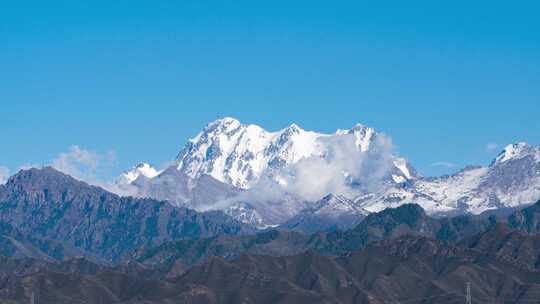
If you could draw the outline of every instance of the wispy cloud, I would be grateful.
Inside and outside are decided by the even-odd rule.
[[[50,166],[61,172],[92,185],[98,186],[115,193],[122,194],[127,192],[123,189],[118,188],[114,180],[111,180],[111,173],[113,176],[117,173],[114,170],[117,163],[117,158],[114,150],[108,150],[104,152],[93,151],[73,144],[68,150],[60,153],[51,161],[39,164],[37,163],[27,163],[19,166],[18,170],[27,170],[33,168],[41,168],[44,166]],[[7,167],[0,166],[0,184],[5,183],[9,177],[10,172]],[[126,194],[133,194],[130,192]]]
[[[3,166],[0,166],[0,185],[5,184],[7,181],[9,177],[10,172],[8,168]]]
[[[488,152],[493,152],[499,149],[500,147],[500,145],[496,143],[487,143],[485,146],[485,151]]]
[[[384,179],[394,167],[393,160],[393,145],[391,139],[380,133],[371,144],[369,151],[361,152],[356,145],[354,135],[349,134],[335,138],[324,139],[320,142],[325,152],[320,156],[315,156],[304,158],[293,165],[277,172],[273,175],[264,177],[252,188],[230,199],[212,205],[200,206],[200,210],[211,209],[222,209],[239,202],[246,202],[259,211],[263,211],[268,217],[269,223],[276,223],[295,214],[307,206],[306,202],[318,200],[330,193],[353,197],[365,192],[375,192],[384,186]],[[303,203],[291,204],[290,200]]]
[[[450,162],[442,161],[437,161],[439,162],[432,163],[431,166],[436,167],[453,168],[457,167],[458,165],[454,163]]]
[[[67,152],[62,152],[54,159],[52,161],[50,165],[57,170],[83,181],[100,186],[107,186],[108,183],[104,181],[103,176],[114,164],[116,160],[116,155],[113,150],[109,150],[104,153],[100,153],[82,148],[77,145],[72,145]]]

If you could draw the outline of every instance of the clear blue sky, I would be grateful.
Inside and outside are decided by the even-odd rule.
[[[0,5],[0,128],[1,140],[0,165],[15,170],[22,164],[47,162],[73,144],[100,152],[111,149],[117,152],[117,170],[124,169],[141,160],[159,164],[172,159],[188,138],[193,136],[208,122],[222,116],[233,116],[247,123],[257,123],[270,130],[282,128],[294,122],[306,129],[329,132],[361,122],[392,136],[400,155],[407,157],[423,174],[430,175],[454,171],[458,169],[432,165],[440,161],[458,165],[487,164],[499,149],[485,151],[488,143],[505,144],[521,140],[540,145],[540,4],[536,1],[377,1],[377,6],[360,1],[161,1],[3,1]]]

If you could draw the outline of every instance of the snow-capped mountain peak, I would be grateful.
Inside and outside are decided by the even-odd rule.
[[[346,133],[354,135],[356,140],[356,144],[359,148],[361,152],[365,152],[369,150],[372,141],[376,135],[376,131],[372,128],[370,128],[358,123]]]
[[[244,189],[250,188],[264,175],[282,169],[308,157],[323,157],[328,149],[327,145],[332,141],[328,139],[344,136],[350,134],[354,135],[356,145],[360,152],[367,152],[378,134],[374,129],[358,124],[346,132],[339,130],[333,134],[324,134],[304,130],[294,123],[284,129],[274,132],[269,132],[258,126],[243,124],[233,118],[227,117],[210,123],[195,138],[191,139],[178,155],[176,162],[177,169],[194,178],[204,175],[209,175],[222,182]],[[412,178],[410,174],[406,171],[400,174],[406,179]]]
[[[293,123],[290,125],[285,129],[283,130],[291,134],[298,134],[302,131],[305,131],[296,124],[294,123]]]
[[[540,149],[532,146],[525,142],[518,142],[518,143],[507,145],[504,149],[496,158],[492,164],[499,164],[511,160],[519,159],[530,155],[534,156],[538,160],[540,160]]]
[[[237,126],[241,124],[240,121],[234,118],[230,117],[223,117],[225,118],[218,119],[208,124],[208,127],[224,125],[222,126]]]
[[[130,169],[122,173],[119,178],[118,181],[119,184],[131,184],[141,176],[148,178],[154,178],[161,172],[157,170],[149,164],[143,162],[138,164]]]
[[[540,148],[521,142],[506,146],[489,166],[467,168],[454,174],[437,177],[421,177],[407,161],[392,154],[390,141],[383,134],[361,124],[329,134],[306,131],[294,123],[279,131],[268,131],[256,125],[243,123],[233,118],[227,117],[210,123],[196,136],[188,141],[170,167],[160,172],[144,162],[121,174],[121,183],[132,185],[138,195],[158,198],[196,208],[223,210],[238,219],[260,226],[284,223],[297,227],[304,225],[317,227],[321,219],[353,223],[368,212],[374,212],[408,203],[418,203],[430,214],[480,213],[484,211],[504,207],[514,207],[534,202],[540,197]],[[326,193],[336,193],[322,198]]]

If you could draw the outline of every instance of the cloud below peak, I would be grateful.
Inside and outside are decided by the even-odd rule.
[[[257,211],[263,213],[270,224],[274,224],[292,216],[309,206],[311,202],[317,201],[329,194],[339,194],[348,197],[354,197],[362,193],[379,191],[385,185],[384,181],[395,168],[394,164],[393,145],[391,139],[380,133],[370,144],[369,150],[362,152],[357,146],[354,135],[349,134],[333,138],[322,139],[321,144],[323,148],[323,154],[304,158],[293,164],[265,176],[253,187],[235,197],[227,199],[216,204],[210,204],[206,206],[200,206],[200,210],[215,209],[224,209],[237,203],[247,203]]]
[[[72,145],[68,150],[68,151],[60,153],[48,164],[57,170],[89,184],[101,187],[111,192],[118,193],[119,191],[114,183],[107,178],[111,172],[116,163],[117,158],[114,150],[108,150],[102,153],[86,149],[76,145]]]

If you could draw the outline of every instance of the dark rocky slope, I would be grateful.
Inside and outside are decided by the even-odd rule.
[[[503,224],[515,230],[529,233],[530,224],[517,225],[514,219],[524,214],[529,218],[536,218],[540,202],[534,205],[515,212],[510,215],[470,216],[461,216],[450,218],[433,218],[428,216],[420,206],[412,204],[408,204],[392,209],[387,209],[381,212],[370,214],[367,218],[354,228],[346,231],[322,232],[310,235],[282,230],[272,230],[260,232],[255,235],[239,236],[219,236],[205,239],[173,241],[151,248],[141,248],[128,257],[128,260],[135,260],[147,266],[160,267],[166,275],[178,275],[193,265],[207,260],[212,257],[217,256],[229,260],[236,258],[243,252],[252,254],[276,256],[299,254],[308,250],[313,250],[324,255],[339,255],[362,248],[371,242],[397,238],[404,235],[415,235],[455,243],[487,231],[498,223]]]
[[[193,237],[207,237],[219,235],[250,233],[253,229],[237,222],[219,212],[199,213],[186,208],[177,208],[167,203],[148,199],[137,199],[129,197],[120,197],[104,190],[76,180],[51,168],[23,170],[9,179],[6,185],[0,186],[0,222],[8,227],[15,227],[20,240],[41,239],[59,242],[64,246],[77,249],[85,255],[103,261],[116,262],[124,254],[142,246],[155,246],[168,241]]]
[[[207,262],[193,267],[180,276],[157,280],[148,279],[151,270],[135,264],[112,268],[98,265],[79,259],[51,263],[30,259],[0,259],[0,300],[29,301],[32,291],[41,303],[144,303],[148,304],[167,303],[258,303],[334,303],[338,304],[361,303],[463,303],[466,283],[470,282],[474,303],[495,303],[524,304],[537,302],[540,291],[540,272],[532,257],[540,258],[540,249],[537,236],[519,232],[497,225],[486,232],[463,241],[456,245],[420,236],[405,235],[392,239],[370,243],[361,250],[353,251],[337,257],[326,256],[310,251],[295,255],[277,257],[243,254],[230,261],[217,257],[210,258]],[[526,247],[525,254],[515,254],[516,240],[521,251]]]

